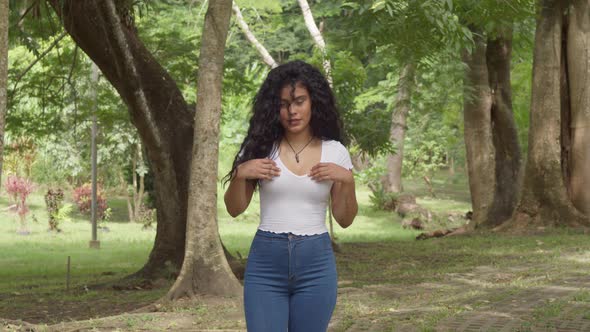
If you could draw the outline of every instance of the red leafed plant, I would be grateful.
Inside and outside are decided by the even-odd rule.
[[[81,186],[74,189],[73,198],[77,205],[80,212],[89,215],[91,212],[92,188],[90,183],[86,183]],[[105,196],[100,186],[97,186],[97,219],[103,219],[105,215],[105,212],[108,208]]]
[[[20,219],[21,225],[21,230],[18,232],[27,233],[26,225],[26,216],[29,211],[26,201],[29,195],[33,192],[34,188],[34,184],[30,180],[25,178],[21,178],[15,175],[9,175],[5,183],[5,187],[7,192],[10,196],[15,204],[16,209],[15,210]]]

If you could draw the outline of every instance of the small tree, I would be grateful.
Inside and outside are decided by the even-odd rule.
[[[25,178],[21,178],[15,175],[10,175],[6,181],[5,186],[7,193],[16,201],[15,207],[15,211],[19,217],[20,223],[20,229],[16,232],[23,235],[29,233],[26,222],[26,216],[29,211],[26,201],[29,195],[33,192],[34,188],[33,184],[30,180]]]

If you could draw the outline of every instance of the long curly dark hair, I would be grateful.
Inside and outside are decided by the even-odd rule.
[[[270,71],[253,100],[253,113],[250,119],[248,132],[241,146],[240,151],[234,159],[231,171],[224,178],[224,184],[231,180],[238,165],[252,159],[265,158],[274,153],[284,134],[284,129],[280,122],[280,92],[286,86],[291,86],[293,94],[297,83],[302,84],[308,91],[311,101],[311,114],[310,125],[313,136],[324,140],[334,140],[342,142],[342,124],[333,93],[327,80],[319,70],[304,61],[297,60],[278,66]],[[252,184],[256,187],[258,182],[252,180]]]

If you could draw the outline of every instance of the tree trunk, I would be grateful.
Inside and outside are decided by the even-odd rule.
[[[8,42],[9,12],[9,0],[0,0],[0,186],[1,188],[2,181],[1,174],[2,176],[3,161],[5,121],[7,110],[7,78],[8,56],[8,51],[9,47]]]
[[[194,136],[189,195],[187,232],[185,258],[179,277],[167,295],[168,299],[175,299],[196,294],[205,294],[239,296],[242,292],[242,288],[232,271],[225,257],[218,232],[217,219],[217,190],[219,129],[221,109],[221,96],[225,43],[228,31],[232,8],[232,0],[209,1],[204,25],[199,62],[197,94],[197,107],[199,111],[195,118],[195,136]]]
[[[517,129],[512,110],[512,103],[510,73],[510,69],[512,45],[512,32],[510,28],[502,32],[501,37],[493,40],[488,40],[486,54],[490,87],[492,92],[492,103],[491,110],[492,132],[495,155],[495,183],[493,200],[487,217],[481,226],[494,227],[509,219],[512,215],[517,203],[517,196],[519,189],[519,176],[521,160]]]
[[[239,26],[249,42],[254,46],[262,58],[262,59],[269,67],[274,68],[278,66],[276,62],[263,45],[259,42],[250,29],[248,25],[244,19],[241,13],[239,6],[234,2],[232,6],[234,12]]]
[[[474,36],[475,45],[471,54],[463,53],[463,60],[466,64],[464,99],[464,137],[466,149],[466,160],[473,212],[472,227],[484,222],[488,214],[494,195],[494,148],[492,140],[491,116],[492,98],[486,61],[486,44],[480,33],[476,32]]]
[[[141,277],[154,278],[168,271],[167,263],[178,269],[182,263],[184,252],[188,190],[190,155],[186,152],[191,150],[193,134],[193,114],[187,105],[174,81],[153,57],[140,41],[132,22],[125,10],[116,8],[113,0],[95,1],[50,0],[51,5],[60,17],[65,28],[74,40],[99,67],[104,75],[118,92],[128,107],[132,122],[137,128],[154,170],[157,214],[157,231],[154,246],[147,262],[135,275]]]
[[[571,176],[569,182],[572,202],[576,208],[586,215],[590,217],[590,166],[590,118],[590,27],[589,4],[587,0],[574,0],[570,13],[567,35],[567,64],[571,113],[571,153],[570,162]]]
[[[398,90],[396,103],[393,111],[390,132],[390,140],[394,145],[395,149],[395,153],[388,156],[387,163],[387,171],[385,192],[398,193],[402,191],[402,184],[401,180],[402,176],[403,154],[405,134],[406,130],[406,119],[410,110],[411,98],[411,94],[414,82],[415,67],[411,62],[403,66],[398,83]]]
[[[452,156],[450,156],[449,159],[449,176],[451,176],[451,177],[455,175],[455,158]]]
[[[512,28],[500,29],[497,39],[489,39],[485,43],[480,31],[473,30],[475,36],[475,49],[471,55],[464,55],[464,60],[467,65],[465,100],[465,142],[467,151],[466,158],[473,208],[473,222],[469,227],[494,227],[509,219],[513,214],[517,201],[521,158],[517,130],[512,111],[510,68],[512,44]]]
[[[572,50],[562,46],[564,29],[568,17],[563,18],[564,2],[557,0],[540,0],[541,10],[536,29],[533,69],[533,77],[528,156],[525,172],[524,184],[518,208],[511,221],[502,225],[501,229],[520,229],[532,227],[557,226],[590,226],[590,219],[575,207],[568,195],[566,185],[571,180],[564,176],[564,168],[563,151],[569,149],[564,144],[562,121],[564,114],[570,114],[569,106],[568,85],[572,90],[572,96],[578,96],[581,81],[586,83],[588,70],[586,64],[581,68],[570,68],[570,77],[573,69],[583,71],[569,78],[584,77],[575,83],[568,79],[567,74],[568,61],[573,57],[580,57],[579,61],[587,64],[589,57],[587,53],[573,53],[568,57],[565,53]],[[583,6],[583,1],[575,1],[570,13],[574,16],[581,15],[571,20],[582,27],[578,19],[588,14],[587,10],[578,12]],[[574,34],[582,33],[574,26],[570,31],[569,41],[577,40]],[[587,139],[584,144],[587,150],[589,143]],[[588,186],[582,190],[588,192]],[[579,46],[572,45],[573,50]],[[571,104],[577,104],[573,99]]]

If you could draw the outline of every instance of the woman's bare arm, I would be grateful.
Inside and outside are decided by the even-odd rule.
[[[254,187],[251,182],[243,178],[239,178],[234,176],[231,180],[228,188],[225,193],[224,198],[226,209],[230,215],[234,218],[241,214],[246,210],[250,203],[254,192]]]
[[[238,165],[227,189],[224,196],[224,201],[228,212],[232,217],[236,217],[246,210],[250,203],[253,195],[254,189],[253,181],[261,179],[265,179],[269,180],[276,176],[280,175],[280,170],[274,161],[267,158],[263,159],[253,159]]]
[[[358,212],[358,204],[356,199],[354,178],[350,174],[352,179],[350,182],[334,182],[331,192],[332,208],[332,213],[335,219],[341,227],[345,228],[351,225]]]
[[[358,211],[358,206],[356,198],[354,178],[351,171],[334,163],[319,163],[310,169],[309,175],[313,180],[319,182],[329,180],[334,181],[331,189],[332,211],[334,217],[341,227],[345,228],[351,225]]]

